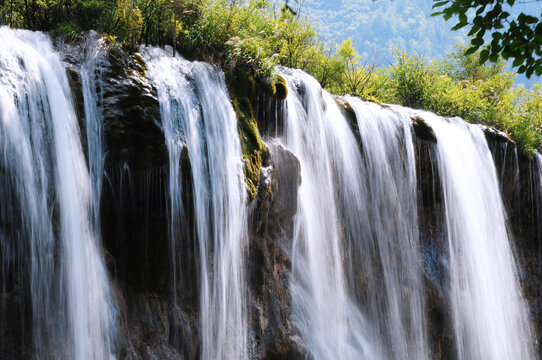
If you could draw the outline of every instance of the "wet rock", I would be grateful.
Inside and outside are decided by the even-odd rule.
[[[411,118],[413,127],[415,133],[418,138],[430,141],[434,143],[438,142],[437,141],[436,137],[432,128],[426,123],[424,119],[419,116],[415,116]]]
[[[194,313],[186,313],[172,303],[169,298],[155,293],[132,293],[125,290],[124,297],[120,302],[122,306],[120,332],[124,335],[118,338],[121,339],[119,358],[129,360],[148,360],[177,359],[196,360],[199,345],[197,341],[198,322]]]
[[[277,97],[280,100],[285,100],[288,94],[288,89],[286,81],[282,76],[278,75],[274,78],[273,85],[273,95]]]
[[[264,209],[263,222],[260,226],[251,226],[248,267],[249,284],[249,328],[254,357],[262,359],[305,359],[303,345],[293,329],[290,302],[289,281],[291,270],[290,252],[293,235],[293,222],[297,207],[297,190],[300,184],[300,165],[298,159],[281,145],[270,145],[271,157],[267,168],[270,178],[267,184],[272,190],[261,193],[262,198],[256,211]]]
[[[105,144],[109,154],[106,160],[106,168],[112,161],[125,162],[135,171],[152,169],[164,166],[167,162],[167,152],[164,135],[159,126],[161,121],[159,104],[155,90],[145,76],[146,68],[141,56],[137,53],[128,53],[118,46],[111,45],[108,55],[110,66],[104,74],[105,83],[102,90],[104,99],[104,116]]]
[[[491,144],[492,143],[506,143],[515,144],[515,142],[505,133],[492,127],[487,126],[483,125],[480,125],[488,142]]]
[[[247,187],[248,198],[251,202],[257,196],[263,159],[268,156],[268,150],[264,143],[262,143],[257,121],[255,115],[255,94],[263,92],[270,92],[270,85],[261,80],[257,80],[251,75],[236,72],[227,76],[227,82],[230,95],[232,100],[232,104],[237,116],[239,134],[243,151],[245,180]]]

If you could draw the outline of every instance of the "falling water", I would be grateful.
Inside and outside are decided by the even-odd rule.
[[[299,188],[294,232],[290,286],[294,322],[307,347],[308,356],[317,359],[430,359],[418,225],[417,188],[411,117],[420,115],[432,128],[438,141],[432,145],[442,187],[449,252],[449,295],[458,359],[533,359],[533,337],[521,291],[493,160],[481,129],[457,119],[446,120],[429,113],[392,106],[386,108],[351,97],[336,99],[322,89],[315,80],[300,70],[282,70],[290,89],[286,101],[285,134],[279,140],[300,159],[302,184]],[[102,76],[107,50],[95,33],[88,38],[80,71],[84,103],[89,165],[87,170],[65,70],[46,35],[0,28],[0,244],[2,292],[14,281],[28,282],[32,307],[33,357],[85,360],[113,359],[116,316],[110,287],[99,244],[99,209],[104,165]],[[179,304],[182,291],[181,259],[195,257],[198,265],[201,359],[249,359],[245,255],[248,243],[246,191],[237,122],[222,73],[212,66],[175,57],[160,49],[144,48],[148,74],[158,93],[163,130],[169,155],[169,230],[173,271],[173,301]],[[187,196],[181,180],[185,174],[191,174],[193,197]],[[194,228],[186,230],[185,204],[193,210]],[[539,179],[542,190],[542,156],[535,154]],[[180,246],[190,241],[188,235],[194,235],[195,246]],[[14,272],[24,272],[20,279],[12,280]],[[196,254],[180,253],[194,247]]]
[[[285,145],[298,157],[301,164],[302,183],[299,190],[292,259],[291,291],[295,321],[307,345],[308,351],[315,359],[330,359],[379,358],[378,347],[373,344],[375,340],[369,332],[370,327],[363,315],[351,299],[347,287],[347,281],[343,266],[344,251],[341,236],[341,224],[339,204],[335,196],[336,179],[340,178],[347,188],[338,190],[343,191],[351,198],[352,204],[360,203],[363,197],[356,184],[359,180],[360,159],[355,139],[339,109],[330,95],[322,90],[316,80],[301,71],[287,70],[285,76],[290,90],[287,100],[287,117],[285,125]]]
[[[158,90],[164,131],[170,156],[170,182],[170,194],[179,204],[176,211],[181,207],[178,161],[182,147],[186,145],[189,154],[193,186],[195,230],[199,252],[200,270],[200,293],[201,359],[243,359],[248,357],[247,350],[246,290],[244,265],[245,247],[247,243],[246,204],[246,191],[243,178],[240,144],[236,117],[227,92],[223,74],[209,65],[197,62],[191,63],[179,57],[173,58],[164,51],[157,49],[147,49],[144,54],[149,67],[149,74]]]
[[[429,359],[423,300],[422,264],[419,243],[416,168],[410,117],[402,107],[383,108],[379,105],[362,101],[356,98],[346,97],[356,116],[362,149],[362,162],[359,177],[354,181],[362,187],[362,199],[351,199],[351,191],[343,191],[353,248],[351,254],[354,259],[351,274],[358,274],[362,268],[368,291],[368,307],[371,320],[379,329],[379,335],[386,343],[386,358],[403,359]]]
[[[467,124],[459,119],[444,120],[428,113],[420,113],[433,129],[437,138],[435,149],[445,202],[447,235],[449,244],[450,262],[451,301],[456,341],[459,359],[533,359],[530,328],[525,304],[522,298],[515,264],[506,228],[506,218],[499,190],[495,168],[481,127]]]
[[[106,51],[102,39],[96,32],[91,31],[84,45],[84,59],[83,64],[80,70],[81,83],[84,102],[86,137],[87,143],[89,169],[92,188],[93,199],[92,204],[92,212],[94,219],[94,225],[98,230],[99,224],[99,214],[104,166],[103,123],[103,73]]]
[[[56,344],[66,348],[55,350],[66,354],[62,357],[77,359],[107,359],[111,357],[110,338],[113,326],[113,315],[107,274],[91,230],[89,208],[91,204],[90,181],[79,139],[79,131],[70,96],[70,91],[64,68],[46,35],[25,31],[14,31],[0,27],[3,50],[0,54],[0,79],[2,166],[7,168],[8,180],[15,188],[19,201],[22,229],[14,234],[28,242],[31,253],[30,276],[32,284],[32,296],[36,353],[38,357],[46,357],[39,345],[56,340]],[[57,242],[54,234],[59,231],[59,269],[56,270],[53,258]],[[59,310],[48,312],[54,305]]]
[[[534,229],[539,229],[537,237],[535,239],[542,240],[542,177],[542,155],[538,151],[535,155],[535,162],[536,162],[534,178],[535,178],[534,184],[535,188],[533,192],[534,194],[534,207],[533,212],[536,214],[533,220],[536,224],[533,224]]]
[[[183,212],[181,174],[180,170],[181,153],[186,144],[186,136],[190,130],[197,133],[198,129],[194,128],[200,118],[195,93],[186,75],[190,70],[190,63],[180,58],[172,59],[159,49],[145,49],[144,53],[149,69],[149,75],[158,89],[162,125],[169,156],[169,195],[170,213],[169,236],[171,243],[171,249],[173,276],[173,301],[177,302],[179,272],[181,257],[179,253],[178,244],[182,239]]]

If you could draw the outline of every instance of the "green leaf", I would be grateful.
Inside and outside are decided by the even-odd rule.
[[[468,20],[467,17],[468,16],[464,13],[463,13],[459,15],[459,19],[460,23],[464,23],[466,24]]]
[[[538,22],[538,19],[537,18],[533,16],[527,15],[525,18],[525,23],[528,24],[534,24]]]
[[[524,62],[524,58],[522,57],[516,57],[513,62],[512,67],[517,67],[523,63]]]
[[[471,44],[478,47],[482,45],[484,42],[483,38],[481,36],[477,36],[477,37],[471,40]]]
[[[489,51],[486,47],[486,49],[483,49],[480,53],[480,64],[483,64],[488,60],[489,56]]]
[[[448,3],[450,1],[445,0],[447,1],[439,1],[433,4],[432,8],[434,8],[439,7]]]
[[[467,25],[469,24],[466,23],[460,23],[456,24],[453,28],[452,26],[451,30],[455,31],[460,29],[466,26]]]
[[[470,55],[474,53],[478,50],[479,46],[475,46],[468,48],[465,52],[465,56]]]
[[[513,6],[515,2],[515,0],[507,0],[507,2],[509,6]]]
[[[480,15],[481,14],[485,11],[486,5],[482,5],[484,6],[479,7],[477,11],[476,10],[476,15]]]

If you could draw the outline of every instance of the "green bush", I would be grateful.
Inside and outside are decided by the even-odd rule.
[[[25,6],[26,1],[15,0],[0,3],[0,23],[16,28],[59,31],[68,40],[76,40],[82,30],[95,29],[123,44],[125,49],[135,49],[135,44],[171,45],[187,58],[207,61],[221,66],[227,74],[244,73],[257,79],[272,79],[277,64],[303,69],[311,74],[329,91],[336,94],[349,94],[381,102],[396,103],[415,108],[423,108],[444,116],[459,116],[470,122],[491,125],[510,134],[526,152],[542,149],[542,97],[539,85],[531,90],[513,87],[514,74],[504,71],[504,62],[498,62],[489,66],[479,64],[479,53],[469,54],[461,47],[442,61],[430,61],[420,56],[396,50],[393,62],[390,66],[378,69],[357,54],[350,39],[337,45],[321,42],[312,24],[301,17],[293,14],[285,7],[277,8],[266,0],[76,0],[71,1],[55,0],[34,2],[32,7]]]

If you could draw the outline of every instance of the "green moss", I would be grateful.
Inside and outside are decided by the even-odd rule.
[[[271,88],[268,83],[257,82],[253,76],[240,73],[228,74],[228,85],[232,99],[232,103],[237,116],[239,134],[243,152],[245,181],[246,182],[249,200],[257,198],[259,185],[262,162],[268,154],[269,150],[262,142],[253,110],[253,96],[266,92],[270,92]]]
[[[379,100],[372,96],[368,96],[365,100],[371,102],[372,102],[378,105],[383,108],[389,108],[389,106],[385,104],[382,104]]]
[[[273,82],[272,86],[273,92],[273,96],[275,96],[279,99],[282,100],[286,99],[286,98],[288,94],[288,89],[286,81],[282,76],[278,75],[276,75]]]
[[[340,107],[349,125],[353,132],[355,137],[359,144],[361,144],[361,140],[357,118],[355,112],[349,103],[342,97],[335,95],[333,97],[338,106]]]
[[[337,104],[341,109],[343,113],[347,118],[349,122],[357,122],[356,116],[355,112],[349,103],[343,98],[339,96],[333,95],[334,99]]]
[[[147,69],[146,63],[139,53],[135,53],[131,55],[131,57],[134,65],[134,69],[141,77],[145,77]]]
[[[248,97],[235,97],[233,100],[233,105],[237,115],[238,121],[238,126],[240,138],[243,149],[243,154],[245,162],[244,170],[247,187],[250,200],[254,199],[257,195],[263,154],[267,150],[261,141],[260,135],[253,115],[252,106]]]
[[[122,50],[120,46],[115,43],[111,43],[108,50],[108,60],[111,66],[110,65],[111,76],[118,77],[123,76],[126,72],[127,65],[125,60],[126,56]]]
[[[104,34],[103,38],[108,47],[108,59],[111,65],[110,69],[113,76],[122,76],[126,75],[133,76],[137,76],[142,79],[146,76],[147,67],[145,62],[141,55],[131,48],[122,43],[117,42],[115,38]]]
[[[79,40],[80,38],[80,34],[81,28],[77,23],[67,21],[62,23],[58,26],[58,32],[67,42],[71,42],[73,43]]]

